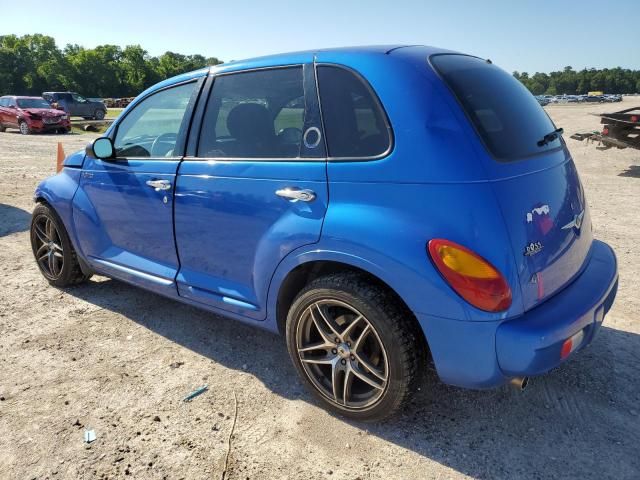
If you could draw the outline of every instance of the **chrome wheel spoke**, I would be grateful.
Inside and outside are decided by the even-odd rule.
[[[50,242],[54,240],[55,228],[51,219],[47,219],[45,229],[47,238]]]
[[[356,352],[354,355],[360,365],[361,365],[368,371],[374,375],[380,380],[385,383],[386,377],[384,373],[380,371],[361,355]]]
[[[344,405],[347,406],[351,397],[351,387],[353,382],[354,376],[351,368],[348,368],[346,371],[343,383],[344,383],[343,388],[343,394],[342,396]]]
[[[52,242],[52,247],[55,251],[56,250],[60,252],[64,252],[63,251],[62,247],[58,244],[54,242]]]
[[[341,371],[338,367],[338,361],[339,360],[335,359],[332,366],[332,385],[333,395],[335,402],[339,402],[339,396],[342,392],[341,385],[340,386]]]
[[[323,324],[327,326],[330,332],[326,332],[333,336],[334,341],[336,338],[340,339],[340,335],[337,330],[337,327],[334,322],[329,315],[324,312],[320,304],[316,304],[316,312],[318,313],[321,320]],[[316,318],[316,315],[313,316]]]
[[[358,367],[353,366],[352,369],[353,374],[359,379],[371,386],[371,387],[382,390],[385,386],[385,382],[381,382],[362,371],[360,371]]]
[[[332,357],[323,357],[319,358],[301,358],[301,361],[305,363],[311,364],[322,365],[330,365],[334,362],[334,358]]]
[[[333,347],[334,345],[333,343],[329,343],[325,341],[324,342],[320,342],[308,345],[304,347],[298,349],[298,352],[303,353],[307,352],[311,352],[321,350],[327,350]]]
[[[35,223],[34,228],[35,232],[38,239],[39,240],[43,243],[48,243],[49,240],[45,232],[40,225],[36,224]]]
[[[40,246],[36,252],[37,253],[35,255],[38,260],[42,259],[40,258],[48,254],[48,245],[45,243]],[[44,251],[44,255],[43,253]]]
[[[49,272],[53,275],[55,276],[55,269],[54,264],[55,266],[55,260],[51,252],[48,255],[48,264]]]
[[[315,312],[313,306],[309,310],[309,314],[316,329],[323,339],[325,343],[330,344],[335,344],[334,339],[338,334],[327,330],[324,326],[325,325],[329,326],[324,321],[324,316]],[[317,318],[320,317],[320,319]],[[334,335],[331,334],[334,333]]]
[[[340,336],[341,341],[346,341],[350,334],[353,330],[360,322],[364,317],[360,315],[358,315],[342,332]]]
[[[357,353],[361,346],[363,342],[363,341],[371,331],[371,327],[369,323],[361,333],[357,339],[356,340],[353,347],[353,351]]]

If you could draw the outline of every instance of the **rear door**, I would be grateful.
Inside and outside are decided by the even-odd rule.
[[[525,309],[530,309],[559,290],[578,275],[588,256],[592,242],[591,224],[582,186],[573,161],[556,127],[537,101],[522,84],[506,72],[485,60],[464,55],[445,54],[432,56],[431,62],[454,94],[479,136],[484,148],[480,156],[500,206],[509,236],[518,271]]]
[[[308,64],[221,74],[215,77],[206,105],[197,149],[181,163],[176,185],[175,222],[176,241],[181,264],[177,279],[179,294],[197,302],[257,319],[264,319],[266,314],[266,297],[270,279],[278,264],[287,254],[301,246],[318,242],[327,205],[326,159],[320,121],[313,65]]]
[[[174,279],[179,265],[175,247],[173,228],[173,195],[177,169],[182,157],[192,109],[201,83],[193,80],[181,84],[168,87],[149,95],[132,108],[116,127],[113,137],[117,158],[104,160],[87,157],[84,163],[79,189],[74,198],[74,220],[81,250],[95,268],[110,275],[168,295],[175,295]]]

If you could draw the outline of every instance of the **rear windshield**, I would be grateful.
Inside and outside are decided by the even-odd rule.
[[[432,64],[452,90],[483,140],[484,144],[497,160],[508,161],[543,153],[561,146],[560,136],[540,145],[538,144],[556,128],[546,113],[532,94],[516,78],[487,61],[474,57],[452,54],[443,54],[431,57]]]

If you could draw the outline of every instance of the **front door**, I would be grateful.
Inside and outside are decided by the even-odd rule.
[[[174,280],[178,267],[173,231],[173,194],[177,169],[183,154],[184,142],[194,99],[199,85],[196,80],[164,89],[141,100],[115,127],[113,137],[116,155],[114,159],[100,160],[87,156],[83,166],[79,190],[74,198],[74,220],[78,234],[80,248],[94,268],[107,274],[165,294],[175,294]]]
[[[179,169],[176,187],[175,222],[176,240],[181,266],[177,279],[179,294],[193,301],[260,320],[266,317],[266,297],[270,280],[279,262],[294,249],[318,241],[328,201],[325,151],[321,133],[313,64],[216,75],[206,106],[197,150],[192,157],[186,157]]]

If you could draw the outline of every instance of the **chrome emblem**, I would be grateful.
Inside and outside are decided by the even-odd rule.
[[[543,247],[542,243],[538,241],[539,242],[532,242],[525,247],[524,256],[532,256],[540,252],[543,248]]]
[[[580,231],[582,224],[585,212],[585,210],[581,210],[583,211],[578,214],[574,215],[574,217],[570,222],[560,228],[564,230],[574,228],[578,231]]]

